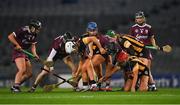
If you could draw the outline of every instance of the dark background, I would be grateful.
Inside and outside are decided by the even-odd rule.
[[[128,33],[130,28],[134,23],[134,14],[139,11],[144,11],[147,18],[147,23],[151,25],[156,33],[155,35],[158,45],[170,44],[173,48],[172,52],[168,54],[161,52],[153,51],[153,55],[154,57],[152,67],[152,74],[157,75],[171,76],[180,74],[180,38],[179,34],[180,26],[180,1],[178,0],[1,0],[0,3],[0,80],[9,79],[14,79],[15,74],[16,70],[16,66],[11,62],[11,51],[12,51],[10,42],[7,39],[8,34],[9,34],[22,26],[27,25],[31,19],[39,19],[42,23],[43,27],[41,32],[38,38],[37,51],[41,57],[45,59],[48,53],[48,49],[53,39],[57,36],[62,34],[67,31],[71,32],[75,35],[80,35],[85,32],[86,25],[89,21],[93,21],[97,22],[99,29],[102,33],[105,33],[107,29],[112,29],[118,32],[123,33]],[[56,64],[56,69],[58,73],[70,73],[66,66],[61,62]],[[34,65],[33,71],[35,75],[39,72],[40,65],[36,63],[33,63]],[[75,60],[77,64],[77,59],[75,56]]]

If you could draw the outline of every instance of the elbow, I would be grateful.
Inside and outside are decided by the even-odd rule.
[[[8,39],[11,40],[13,36],[13,34],[9,34],[11,35],[8,35]]]
[[[8,35],[8,39],[10,40],[11,39],[11,35]]]

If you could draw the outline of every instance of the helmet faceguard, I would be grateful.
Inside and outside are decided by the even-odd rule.
[[[70,41],[69,41],[65,43],[65,49],[66,53],[70,54],[76,51],[76,46],[74,42]]]
[[[87,26],[87,31],[94,32],[92,31],[97,31],[98,29],[97,27],[97,23],[95,22],[89,22]]]
[[[141,11],[140,11],[136,13],[135,16],[135,22],[140,25],[143,25],[146,21],[146,19],[144,13]]]
[[[73,40],[72,34],[70,32],[66,32],[65,34],[64,32],[63,38],[65,42],[69,40]]]
[[[32,26],[36,29],[38,29],[42,27],[42,23],[38,20],[31,20],[31,22],[29,24],[30,28]]]
[[[140,11],[136,13],[135,16],[136,20],[138,18],[145,18],[144,12]]]

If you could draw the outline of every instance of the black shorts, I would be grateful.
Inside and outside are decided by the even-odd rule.
[[[147,58],[149,59],[150,55],[150,51],[148,49],[144,49],[136,56],[140,57]]]
[[[150,72],[148,68],[147,67],[143,70],[139,70],[138,76],[149,76]]]

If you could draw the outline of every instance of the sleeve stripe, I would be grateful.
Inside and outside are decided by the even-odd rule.
[[[16,33],[14,32],[13,33],[13,34],[16,38]]]

